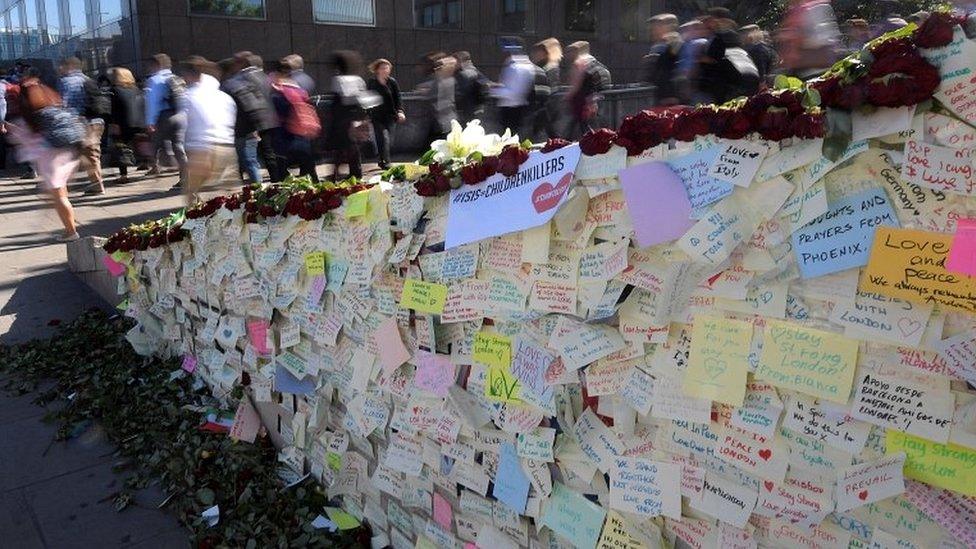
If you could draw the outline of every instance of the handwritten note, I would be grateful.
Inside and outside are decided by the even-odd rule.
[[[846,403],[852,386],[858,350],[858,342],[833,333],[806,328],[798,325],[777,321],[769,321],[763,339],[764,346],[760,362],[756,369],[756,377],[779,387],[790,389],[840,403]]]
[[[976,219],[958,219],[956,229],[945,265],[947,271],[970,276],[976,276]]]
[[[717,179],[710,175],[710,169],[719,154],[720,148],[715,147],[702,151],[692,152],[685,155],[669,159],[667,163],[682,181],[686,189],[689,201],[693,210],[699,210],[731,194],[734,189],[734,185]]]
[[[884,457],[878,460],[859,464],[845,469],[838,472],[837,483],[837,511],[842,512],[900,494],[904,492],[905,486],[902,471],[906,458],[905,453],[899,452]]]
[[[746,487],[715,474],[708,473],[705,478],[702,492],[699,499],[691,499],[690,504],[694,508],[717,518],[738,528],[743,528],[756,505],[758,498],[758,493],[755,489]]]
[[[344,201],[345,211],[346,218],[352,218],[365,216],[367,213],[369,202],[370,191],[366,190],[352,194],[346,197]]]
[[[601,179],[615,177],[620,169],[626,168],[627,162],[627,152],[625,148],[614,146],[607,152],[602,154],[590,156],[588,155],[582,155],[577,166],[575,175],[577,179],[586,180]]]
[[[404,282],[400,302],[402,308],[415,310],[421,312],[435,314],[439,314],[443,311],[448,291],[448,286],[429,282],[408,277]]]
[[[976,333],[969,331],[957,335],[939,342],[936,347],[946,366],[951,373],[972,384],[976,385]]]
[[[862,290],[873,291],[889,296],[924,304],[938,304],[945,308],[972,313],[976,312],[976,279],[945,270],[945,262],[951,246],[952,236],[910,229],[899,229],[880,227],[877,232],[868,265],[863,271],[859,286]]]
[[[745,382],[748,371],[752,337],[752,323],[700,315],[695,318],[692,335],[688,367],[686,371],[683,386],[685,394],[702,399],[708,399],[738,406],[742,405],[745,394]]]
[[[551,497],[541,518],[540,523],[577,547],[594,547],[599,538],[606,514],[606,510],[598,504],[592,502],[573,490],[560,483],[555,483]]]
[[[695,224],[690,218],[692,209],[682,178],[678,177],[668,164],[654,161],[634,166],[620,172],[620,180],[630,217],[633,224],[638,245],[642,248],[674,240],[680,237]]]
[[[125,264],[116,260],[110,255],[104,255],[101,260],[112,277],[119,277],[125,274],[127,268]]]
[[[411,358],[411,354],[406,348],[402,340],[399,329],[397,324],[396,317],[389,317],[382,321],[373,334],[373,337],[378,349],[378,356],[383,369],[386,373],[390,373]]]
[[[935,391],[918,384],[872,373],[865,373],[861,378],[853,400],[851,415],[855,418],[890,429],[895,429],[938,442],[944,443],[948,441],[954,412],[954,397],[949,391]]]
[[[455,367],[448,356],[435,354],[425,351],[418,351],[414,359],[417,364],[417,368],[413,383],[419,388],[440,397],[446,396],[450,387],[455,383]]]
[[[250,401],[250,399],[245,396],[240,402],[236,411],[233,423],[230,430],[229,436],[235,440],[253,443],[261,427],[261,421],[257,411]]]
[[[681,519],[681,495],[680,490],[681,468],[679,464],[661,462],[638,458],[618,457],[613,460],[614,466],[610,473],[610,508],[648,517],[663,515],[677,519]]]
[[[720,152],[711,166],[709,173],[715,179],[743,187],[748,187],[752,182],[768,152],[768,148],[761,142],[741,140],[736,140],[729,143],[723,143],[720,147]]]
[[[856,141],[893,134],[909,130],[915,110],[915,105],[897,108],[878,108],[871,112],[864,109],[856,109],[851,112],[852,126],[852,141]]]
[[[941,83],[935,94],[940,103],[971,124],[976,123],[976,82],[974,82],[972,61],[976,56],[976,46],[966,35],[961,26],[956,24],[952,41],[942,48],[922,49],[923,55],[933,64],[939,68]]]
[[[885,446],[888,453],[904,452],[906,456],[904,471],[906,477],[969,496],[976,496],[976,450],[953,444],[940,444],[896,430],[887,430],[885,438]]]
[[[862,292],[858,291],[853,303],[838,303],[832,310],[830,316],[831,322],[847,328],[851,337],[863,335],[860,339],[871,340],[878,338],[897,344],[919,346],[933,311],[932,305],[913,303],[871,292]]]
[[[515,446],[510,442],[503,442],[500,447],[500,460],[494,481],[493,496],[518,514],[524,513],[529,489],[530,482],[520,465]]]
[[[309,276],[316,276],[325,275],[325,270],[326,256],[325,252],[319,251],[310,252],[305,255],[305,263],[306,271]]]
[[[976,178],[974,178],[972,162],[973,158],[973,149],[967,149],[943,147],[910,139],[906,143],[901,173],[905,181],[934,190],[965,195],[973,195],[976,190]]]
[[[875,230],[879,226],[898,226],[897,218],[884,191],[878,187],[851,195],[830,204],[829,210],[792,234],[794,251],[803,278],[810,278],[861,266],[867,263]]]

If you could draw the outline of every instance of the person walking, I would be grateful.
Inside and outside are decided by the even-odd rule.
[[[549,139],[561,136],[559,130],[560,102],[556,95],[557,91],[562,84],[560,64],[563,56],[561,46],[558,40],[554,38],[549,38],[535,44],[531,51],[531,61],[543,70],[549,93],[536,112],[533,130],[533,137],[543,132]],[[537,74],[536,91],[536,99],[541,101],[538,93],[545,90],[539,87],[540,82]]]
[[[378,96],[367,92],[366,83],[360,75],[361,59],[357,52],[346,50],[333,52],[332,64],[336,74],[332,78],[331,85],[333,97],[330,108],[330,125],[325,137],[325,149],[332,152],[334,169],[332,175],[333,182],[339,179],[339,169],[341,164],[348,164],[350,177],[362,178],[362,166],[360,145],[369,139],[370,133],[366,108],[379,104]],[[377,97],[376,101],[366,100],[369,96]]]
[[[101,194],[105,193],[101,161],[101,143],[105,127],[105,120],[111,113],[110,98],[101,89],[96,82],[82,73],[81,69],[82,65],[81,60],[76,57],[63,59],[59,66],[61,77],[59,81],[59,90],[66,109],[82,119],[86,125],[86,135],[81,150],[81,158],[85,163],[90,185],[83,191],[87,195]]]
[[[446,137],[451,130],[451,121],[459,119],[456,105],[456,59],[441,52],[436,52],[424,55],[423,62],[428,79],[418,86],[417,92],[426,99],[428,111],[427,117],[430,122],[428,130],[428,140],[432,142]]]
[[[712,36],[700,60],[700,90],[708,95],[711,103],[721,104],[739,96],[755,94],[758,90],[760,81],[759,71],[752,59],[744,49],[738,31],[738,26],[727,8],[713,7],[708,10],[705,22]]]
[[[525,135],[525,128],[529,113],[530,100],[536,81],[536,73],[535,68],[524,51],[524,43],[520,37],[507,37],[502,39],[502,49],[508,55],[501,71],[499,84],[492,89],[492,95],[496,98],[499,115],[499,121],[503,129],[509,129],[512,134]]]
[[[120,173],[118,183],[123,184],[128,182],[128,168],[136,166],[137,161],[134,149],[134,143],[136,136],[145,130],[145,105],[143,96],[135,81],[133,74],[129,69],[122,67],[115,67],[110,72],[112,84],[110,91],[111,105],[111,114],[108,127],[110,136],[113,140],[115,153],[114,157]]]
[[[455,63],[456,71],[454,75],[456,94],[455,102],[460,124],[465,125],[472,120],[479,119],[484,116],[490,81],[473,63],[470,53],[462,50],[452,54]]]
[[[272,181],[283,181],[288,175],[289,166],[298,164],[301,176],[308,176],[316,183],[318,179],[312,148],[312,140],[318,137],[321,132],[321,123],[314,106],[309,103],[309,95],[291,76],[292,71],[298,70],[288,56],[280,61],[275,80],[272,84],[272,100],[279,122],[279,127],[274,130],[274,146],[277,156],[276,173],[272,174]]]
[[[392,64],[389,60],[381,58],[372,62],[369,67],[370,71],[373,75],[367,84],[367,89],[377,94],[381,101],[379,105],[369,111],[375,137],[379,163],[379,167],[384,170],[389,168],[391,160],[390,151],[395,124],[402,123],[406,120],[402,103],[400,89],[396,79],[391,76]]]
[[[237,107],[237,119],[235,127],[235,141],[240,171],[247,174],[252,183],[259,183],[263,180],[260,171],[259,155],[263,160],[270,173],[274,173],[277,161],[271,147],[271,131],[279,125],[271,100],[271,87],[262,71],[253,65],[255,56],[249,51],[237,52],[234,57],[221,63],[226,68],[220,89],[233,98]]]
[[[208,184],[220,181],[225,173],[236,164],[234,127],[237,117],[237,108],[232,98],[221,90],[219,81],[213,76],[216,72],[216,65],[200,56],[191,56],[180,63],[180,73],[186,84],[185,105],[186,121],[186,146],[188,160],[187,177],[184,193],[188,207],[199,200],[198,193]]]
[[[599,104],[602,97],[602,92],[612,88],[611,74],[604,64],[595,58],[591,53],[589,41],[577,41],[567,46],[567,58],[572,70],[570,82],[570,89],[565,97],[571,119],[569,131],[565,135],[576,138],[592,128],[594,124],[599,118]]]
[[[153,139],[154,152],[149,175],[160,175],[159,158],[160,154],[166,154],[166,147],[168,143],[179,168],[179,180],[173,188],[178,188],[185,183],[187,175],[187,156],[184,148],[187,119],[185,104],[186,86],[184,80],[172,72],[172,61],[168,55],[161,53],[153,56],[149,63],[150,77],[146,80],[145,103],[146,117],[145,121],[147,132]]]
[[[16,146],[19,161],[29,163],[41,179],[38,188],[50,196],[54,208],[63,225],[63,232],[57,241],[68,242],[79,239],[73,208],[68,197],[67,186],[80,164],[78,153],[88,131],[75,114],[62,106],[62,98],[55,90],[41,83],[36,72],[31,71],[20,80],[19,110],[24,124],[9,124],[9,136]]]
[[[315,82],[304,70],[304,60],[299,54],[290,54],[282,59],[282,63],[289,67],[289,78],[295,82],[300,87],[304,90],[309,97],[315,95],[315,90],[316,86]]]
[[[666,106],[680,104],[678,69],[679,57],[683,42],[678,31],[678,18],[674,14],[666,13],[655,16],[648,20],[650,38],[653,45],[645,59],[647,71],[646,81],[654,86],[655,100],[655,105]]]
[[[805,79],[817,76],[832,66],[842,54],[841,35],[830,0],[792,0],[776,39],[784,74]]]

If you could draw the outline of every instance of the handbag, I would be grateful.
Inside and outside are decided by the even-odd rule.
[[[80,146],[86,137],[86,128],[81,119],[72,112],[62,107],[56,106],[49,106],[37,111],[35,115],[39,125],[41,135],[52,148],[63,148]]]
[[[132,167],[138,164],[135,153],[131,147],[126,143],[120,142],[115,142],[115,152],[116,162],[118,166]]]

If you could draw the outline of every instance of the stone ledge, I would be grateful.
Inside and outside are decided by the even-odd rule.
[[[109,273],[103,263],[103,259],[107,254],[101,249],[106,240],[102,237],[85,237],[76,241],[68,243],[66,247],[69,270],[105,301],[113,306],[118,304],[121,300],[118,291],[118,279]]]

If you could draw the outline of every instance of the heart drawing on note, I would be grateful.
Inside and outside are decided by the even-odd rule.
[[[703,360],[703,366],[708,377],[713,380],[724,373],[727,368],[727,362],[717,358],[710,357]]]
[[[900,318],[897,324],[903,336],[908,337],[916,333],[923,327],[921,322],[919,321],[907,318]]]
[[[543,213],[556,207],[562,199],[572,180],[573,174],[570,173],[563,176],[558,183],[554,186],[548,182],[544,182],[533,191],[532,198],[533,205],[537,213]]]
[[[762,449],[758,451],[758,453],[759,457],[763,459],[764,461],[768,461],[771,457],[772,453],[770,449]]]
[[[869,491],[865,490],[858,493],[858,498],[863,501],[867,500],[868,494],[868,492]]]
[[[772,492],[774,485],[775,484],[771,481],[767,480],[763,482],[764,486],[768,492]]]

